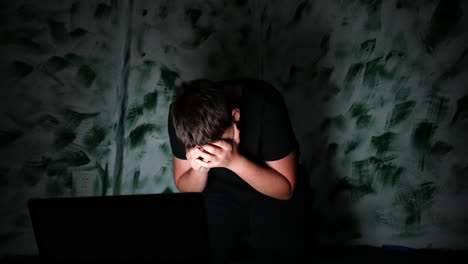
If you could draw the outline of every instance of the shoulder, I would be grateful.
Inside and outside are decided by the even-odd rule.
[[[283,95],[279,89],[272,84],[266,81],[262,80],[252,80],[252,85],[256,88],[251,88],[255,90],[256,90],[258,94],[264,98],[264,100],[265,104],[270,105],[275,105],[283,103],[284,100]]]

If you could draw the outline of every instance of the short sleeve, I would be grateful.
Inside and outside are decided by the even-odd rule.
[[[292,127],[288,111],[284,100],[281,94],[272,85],[270,92],[265,97],[262,120],[261,150],[264,161],[271,161],[278,160],[285,157],[294,150],[296,149],[297,145],[296,137]]]
[[[171,112],[172,104],[169,109],[168,120],[168,125],[167,123],[168,129],[168,133],[170,141],[171,149],[174,156],[180,159],[186,160],[186,153],[184,145],[181,142],[178,138],[175,132],[175,130],[172,118],[172,110]]]

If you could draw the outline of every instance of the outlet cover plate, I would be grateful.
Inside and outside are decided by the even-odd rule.
[[[73,184],[75,192],[77,196],[89,196],[93,195],[93,192],[95,180],[95,176],[93,173],[85,171],[77,171],[73,172]]]

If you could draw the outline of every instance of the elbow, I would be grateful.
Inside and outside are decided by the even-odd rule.
[[[177,191],[181,192],[181,188],[179,186],[178,178],[174,177],[173,179],[175,180],[173,180],[175,187],[179,190]]]
[[[182,193],[185,192],[184,190],[177,185],[176,186],[177,190]]]
[[[287,193],[278,198],[279,200],[283,200],[286,201],[291,199],[292,198],[294,193],[292,192],[294,191],[291,191]]]
[[[289,184],[287,190],[276,198],[279,200],[283,200],[286,201],[291,199],[293,197],[294,193],[295,186]]]
[[[289,193],[287,194],[282,195],[275,197],[275,198],[279,200],[286,201],[290,200],[293,196],[293,193]]]
[[[288,190],[284,190],[280,191],[278,190],[274,192],[264,192],[262,193],[270,197],[275,199],[280,200],[286,201],[291,199],[293,196],[293,189],[292,191],[289,187]]]
[[[188,190],[179,184],[179,181],[175,182],[175,185],[178,191],[182,193],[189,192],[189,190]]]
[[[283,200],[289,200],[293,197],[296,185],[296,182],[295,177],[286,178],[285,176],[286,180],[284,185],[284,190],[278,199]]]
[[[287,201],[291,199],[292,197],[292,193],[291,195],[287,195],[276,198],[279,200]]]
[[[184,189],[180,184],[180,178],[182,177],[174,177],[174,184],[178,191],[181,192],[187,192]]]

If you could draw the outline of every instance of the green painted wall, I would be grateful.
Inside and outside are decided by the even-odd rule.
[[[171,153],[166,130],[167,112],[173,89],[180,81],[203,77],[221,79],[243,76],[263,78],[278,87],[285,96],[295,130],[301,143],[302,161],[309,171],[316,198],[317,222],[313,222],[323,242],[346,242],[378,245],[395,244],[419,247],[445,247],[468,248],[468,213],[463,209],[468,200],[467,107],[468,59],[467,4],[463,1],[403,0],[375,1],[269,1],[265,0],[223,1],[169,1],[33,1],[19,0],[0,3],[1,90],[0,109],[0,254],[36,253],[36,249],[25,202],[32,197],[81,196],[74,175],[90,173],[94,178],[92,195],[107,195],[173,192]]]
[[[302,160],[309,170],[317,196],[317,211],[321,218],[316,224],[322,241],[333,242],[349,241],[374,245],[395,244],[419,247],[468,247],[468,212],[465,208],[468,201],[468,125],[467,121],[468,87],[468,39],[467,18],[468,6],[466,1],[363,1],[264,1],[262,8],[263,77],[282,89],[289,105],[293,122],[301,143],[303,153]]]

